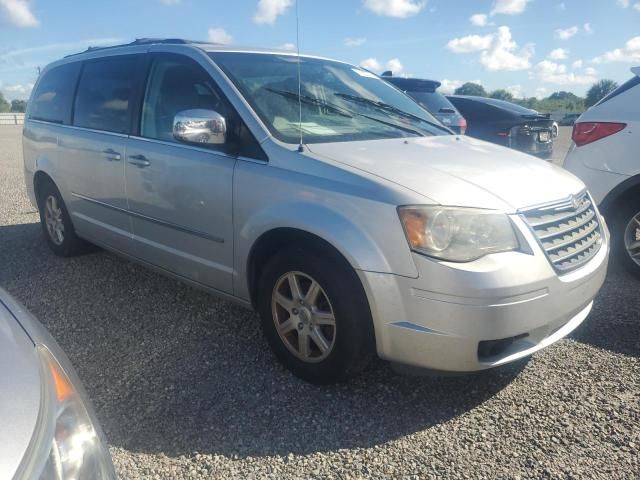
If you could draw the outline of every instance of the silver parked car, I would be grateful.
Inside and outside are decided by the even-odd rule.
[[[455,136],[404,94],[361,67],[316,57],[173,40],[147,39],[116,47],[92,49],[48,65],[34,88],[24,128],[25,178],[30,197],[39,210],[46,238],[53,252],[65,256],[79,252],[86,240],[259,311],[265,335],[278,358],[297,375],[319,384],[343,379],[363,368],[373,354],[395,362],[448,371],[474,371],[500,365],[528,355],[568,334],[584,320],[605,277],[609,249],[607,228],[581,181],[566,171],[514,151],[471,138]]]
[[[25,479],[90,479],[103,480],[116,478],[106,441],[93,413],[89,400],[72,366],[64,353],[40,323],[4,290],[0,288],[0,364],[4,367],[0,377],[0,478],[20,480]]]

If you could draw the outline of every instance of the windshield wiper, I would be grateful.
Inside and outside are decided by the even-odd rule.
[[[344,117],[350,118],[354,117],[350,113],[339,107],[310,96],[304,95],[300,95],[300,96],[296,93],[285,90],[274,89],[266,87],[265,89],[271,92],[282,96],[289,99],[295,100],[297,102],[299,97],[301,102],[307,104],[324,108]]]
[[[335,93],[336,96],[358,103],[367,105],[385,111],[395,114],[402,117],[425,123],[445,131],[449,132],[450,130],[443,126],[425,119],[419,116],[403,110],[387,103],[370,99],[360,96],[343,93]]]
[[[310,96],[304,95],[299,95],[291,91],[275,89],[267,87],[265,89],[271,92],[282,96],[285,98],[293,100],[297,102],[299,97],[302,103],[325,108],[339,115],[349,118],[353,118],[353,115],[360,116],[384,125],[392,127],[417,136],[424,136],[424,134],[410,128],[387,121],[368,115],[362,113],[349,111],[330,103],[322,101]]]

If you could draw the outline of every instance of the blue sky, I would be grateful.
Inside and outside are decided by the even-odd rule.
[[[568,90],[582,95],[595,80],[608,77],[620,82],[630,77],[629,67],[640,65],[640,0],[299,0],[301,50],[362,65],[379,72],[389,67],[399,74],[442,80],[444,90],[450,90],[464,81],[480,81],[487,89],[506,88],[518,96],[545,96],[557,90]],[[295,48],[295,0],[147,0],[95,2],[63,0],[0,0],[0,89],[7,98],[26,98],[37,75],[37,68],[64,55],[82,50],[88,46],[126,42],[138,37],[181,37],[263,47]]]

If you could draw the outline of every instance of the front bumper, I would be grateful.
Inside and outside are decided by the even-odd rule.
[[[360,276],[368,296],[375,327],[377,350],[380,358],[400,363],[443,371],[477,371],[504,364],[532,354],[565,336],[577,327],[589,314],[594,298],[605,280],[609,253],[609,234],[603,221],[603,243],[595,256],[582,267],[561,276],[554,271],[541,249],[532,241],[532,254],[513,252],[490,255],[469,263],[438,262],[414,253],[420,277],[414,279],[388,274],[360,271]]]

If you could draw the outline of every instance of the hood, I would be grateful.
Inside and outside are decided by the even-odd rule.
[[[543,160],[506,148],[465,136],[444,135],[431,137],[339,143],[311,144],[308,150],[319,156],[364,171],[400,185],[422,195],[433,202],[444,205],[496,209],[507,212],[565,198],[584,189],[584,185],[579,179],[568,172]]]
[[[40,407],[40,377],[39,364],[34,344],[2,301],[2,292],[0,291],[0,426],[0,478],[12,478],[26,451],[34,431]]]

